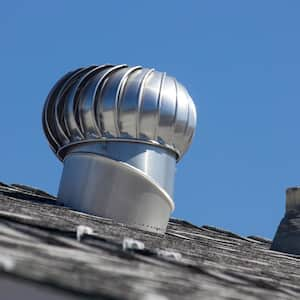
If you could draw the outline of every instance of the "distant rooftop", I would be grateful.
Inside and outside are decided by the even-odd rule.
[[[170,221],[165,236],[130,228],[110,220],[81,213],[56,205],[56,198],[42,191],[22,185],[12,185],[0,184],[0,286],[3,299],[14,299],[18,296],[25,295],[31,299],[140,299],[148,300],[189,299],[300,299],[300,263],[299,256],[285,254],[269,250],[271,244],[270,240],[253,236],[243,237],[228,231],[209,226],[198,227],[186,221],[174,219]]]

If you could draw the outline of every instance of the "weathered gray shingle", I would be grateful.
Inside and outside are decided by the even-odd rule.
[[[0,184],[0,263],[1,277],[10,281],[23,282],[18,285],[44,287],[69,298],[126,299],[288,299],[299,299],[300,295],[300,262],[298,257],[269,250],[271,241],[253,236],[245,238],[230,232],[209,226],[198,227],[186,221],[173,219],[169,223],[167,233],[163,236],[137,230],[115,223],[110,220],[81,213],[56,205],[55,198],[39,190],[20,185],[11,185]],[[131,239],[144,243],[144,248],[130,243]],[[92,229],[85,232],[82,227],[78,238],[78,226],[84,226]],[[129,243],[124,247],[124,238],[130,238]]]

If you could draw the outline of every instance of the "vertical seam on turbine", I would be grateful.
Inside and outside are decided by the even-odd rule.
[[[61,97],[65,94],[66,90],[76,77],[80,74],[86,70],[86,68],[82,68],[73,74],[66,80],[61,88],[55,98],[54,105],[55,128],[56,128],[58,135],[61,135],[62,139],[67,141],[68,142],[70,141],[69,137],[67,135],[64,131],[60,123],[60,122],[58,114],[58,106],[61,101]],[[60,145],[61,148],[62,145]],[[61,144],[61,140],[60,143]]]
[[[69,119],[71,117],[74,124],[75,130],[78,134],[80,139],[84,138],[84,134],[81,132],[80,128],[77,123],[75,112],[76,114],[75,107],[76,95],[78,94],[78,90],[83,80],[96,66],[91,66],[93,67],[89,67],[85,68],[86,73],[83,73],[83,75],[79,74],[78,82],[74,84],[76,85],[74,94],[71,101],[72,103],[69,103],[70,99],[67,103],[64,103],[63,112],[63,122],[67,133],[70,137],[71,141],[72,139],[72,134],[74,134],[74,129],[73,127],[71,132],[70,127],[70,123],[71,122],[67,121],[66,114]],[[68,105],[73,104],[69,112],[68,107]]]
[[[128,80],[129,75],[137,70],[141,69],[143,67],[139,66],[135,66],[128,69],[128,70],[122,77],[117,87],[117,90],[115,98],[114,108],[113,112],[114,118],[114,123],[116,132],[116,136],[120,137],[119,119],[120,111],[120,107],[119,102],[120,104],[121,95],[123,94],[125,85]]]
[[[52,115],[53,105],[53,101],[55,104],[55,100],[60,90],[64,85],[67,80],[75,73],[80,69],[76,69],[76,70],[67,74],[60,79],[54,86],[51,90],[47,97],[46,102],[43,109],[43,114],[42,121],[44,132],[48,139],[48,141],[55,153],[57,152],[60,147],[60,145],[55,136],[53,132],[53,128],[51,128],[51,124],[49,124],[49,113]],[[50,122],[51,123],[53,124],[53,122]]]
[[[76,102],[76,107],[74,106],[74,113],[75,120],[77,123],[77,119],[79,124],[77,124],[79,129],[83,135],[84,136],[86,136],[84,125],[83,123],[84,123],[81,117],[81,112],[82,101],[83,103],[81,96],[83,90],[86,86],[88,84],[88,80],[95,76],[99,73],[99,71],[105,70],[105,68],[108,68],[112,66],[110,65],[100,65],[102,66],[97,66],[90,71],[82,77],[77,87],[77,90],[74,96],[74,105],[75,105]],[[92,121],[95,128],[95,130],[100,136],[100,132],[97,126],[96,122],[94,118],[90,120]],[[88,108],[91,110],[92,105]]]
[[[178,111],[178,89],[177,82],[175,78],[173,78],[173,79],[175,86],[175,111],[174,116],[172,122],[173,135],[172,135],[170,144],[171,144],[172,147],[174,147],[175,134],[176,126],[177,117]]]
[[[190,115],[190,110],[189,99],[187,99],[187,103],[188,109],[186,123],[184,131],[184,137],[186,134],[187,130],[189,126],[188,127],[189,123]],[[185,147],[181,154],[184,153],[188,146],[186,144]]]
[[[141,110],[143,102],[143,98],[144,86],[146,81],[150,75],[150,74],[154,72],[154,69],[151,69],[147,71],[142,80],[139,87],[138,96],[138,102],[136,120],[136,138],[138,139],[140,136],[140,128],[141,114]]]
[[[186,150],[190,145],[192,140],[195,134],[195,130],[194,129],[188,139],[188,143],[186,147]],[[194,117],[195,125],[192,127],[195,127],[197,120],[197,118],[196,113]],[[190,101],[189,105],[194,105],[192,101]],[[192,108],[194,110],[195,108],[196,107]],[[193,111],[192,113],[194,113]]]
[[[162,88],[166,77],[166,73],[164,72],[161,77],[161,81],[160,83],[158,99],[157,106],[156,125],[155,125],[154,140],[157,140],[158,134],[159,125],[160,121],[160,112],[161,104]]]
[[[96,97],[101,96],[103,89],[105,80],[111,73],[120,69],[128,66],[124,64],[123,65],[119,65],[112,67],[106,72],[103,75],[98,81],[93,94],[92,105],[94,112],[94,116],[98,129],[102,136],[104,135],[104,128],[102,122],[102,101],[96,101]],[[97,115],[99,111],[99,116],[97,116]]]

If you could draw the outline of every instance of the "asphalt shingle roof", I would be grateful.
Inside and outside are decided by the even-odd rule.
[[[243,237],[228,231],[208,226],[199,227],[182,220],[170,219],[166,235],[158,235],[127,227],[107,219],[85,214],[57,205],[55,197],[36,189],[25,186],[0,184],[0,279],[21,282],[26,285],[49,288],[59,294],[65,295],[65,299],[156,299],[160,300],[173,299],[300,299],[300,264],[299,257],[269,250],[272,241],[257,237]]]

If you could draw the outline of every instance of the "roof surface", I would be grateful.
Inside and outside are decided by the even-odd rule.
[[[133,229],[106,219],[77,212],[57,205],[54,197],[39,190],[20,185],[0,185],[0,283],[10,284],[15,281],[21,286],[49,289],[58,297],[50,299],[156,299],[160,300],[171,299],[254,299],[300,299],[300,262],[298,257],[269,250],[272,241],[256,237],[243,237],[227,231],[207,226],[198,227],[186,221],[171,219],[167,232],[164,236]]]

